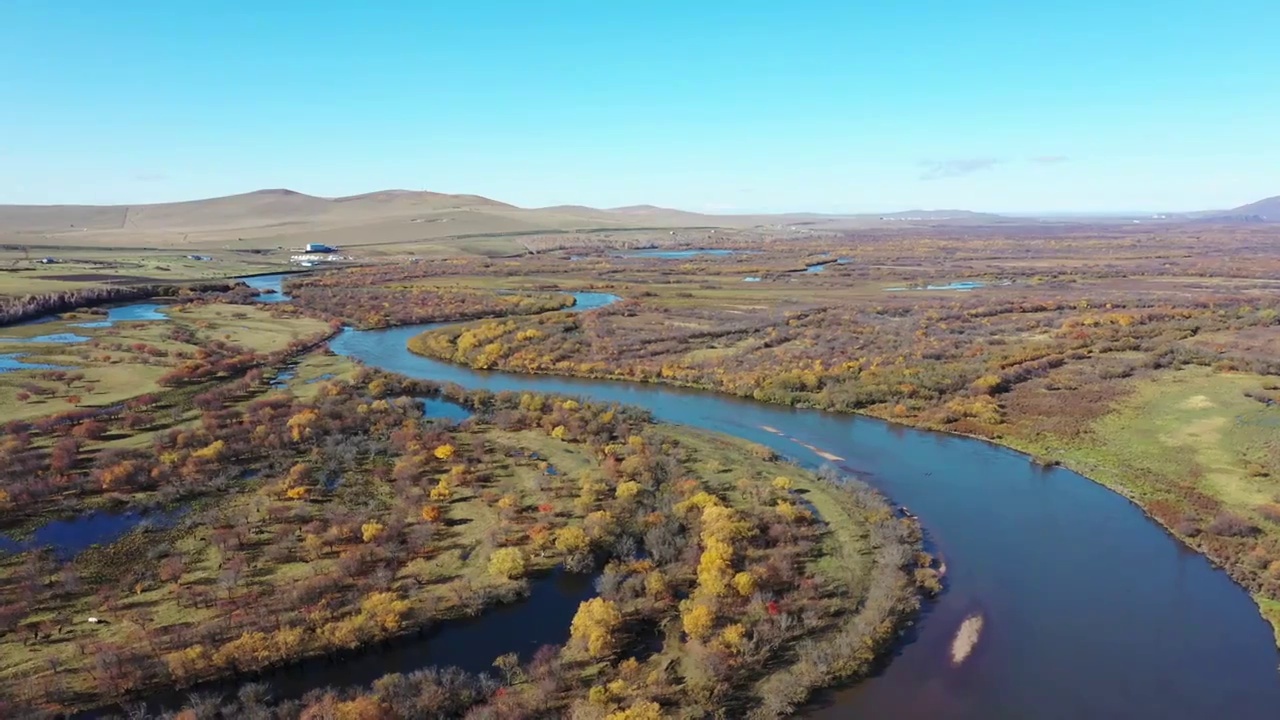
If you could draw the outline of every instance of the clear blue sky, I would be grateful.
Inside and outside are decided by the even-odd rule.
[[[178,200],[280,186],[325,196],[396,187],[482,194],[526,206],[573,203],[607,206],[649,203],[706,211],[745,210],[883,211],[922,207],[1001,211],[1202,209],[1242,204],[1280,191],[1280,1],[1151,0],[838,2],[780,1],[391,1],[0,0],[0,203],[132,203]]]

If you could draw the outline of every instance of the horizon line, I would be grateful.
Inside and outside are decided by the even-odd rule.
[[[637,208],[648,208],[713,216],[769,215],[774,216],[801,215],[816,215],[834,217],[891,215],[915,212],[927,213],[952,212],[997,215],[1013,218],[1028,218],[1062,216],[1095,217],[1119,217],[1230,212],[1233,208],[1202,208],[1191,210],[1152,209],[1104,210],[1098,209],[992,210],[955,207],[907,207],[903,209],[873,210],[756,209],[739,207],[714,207],[701,209],[673,206],[664,206],[641,202],[603,207],[571,202],[561,202],[548,205],[528,206],[518,205],[476,192],[449,192],[421,189],[389,188],[339,195],[323,195],[309,193],[285,187],[268,187],[241,192],[186,199],[124,203],[60,202],[50,203],[16,203],[0,202],[0,207],[129,207],[145,205],[167,205],[199,202],[263,194],[293,195],[328,201],[346,200],[382,194],[426,194],[450,197],[465,197],[478,198],[522,210],[540,210],[564,207],[578,207],[603,211],[613,211]],[[1269,197],[1245,202],[1241,206],[1269,199]]]

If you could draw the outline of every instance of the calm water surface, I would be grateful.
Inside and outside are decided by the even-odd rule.
[[[0,336],[0,342],[5,343],[25,343],[48,344],[71,344],[88,341],[92,338],[74,333],[55,333],[28,337]]]
[[[442,398],[423,397],[418,399],[423,403],[424,409],[423,416],[428,419],[438,419],[453,422],[460,422],[474,416],[471,410],[458,404]]]
[[[107,316],[105,320],[92,321],[72,324],[73,327],[97,328],[109,327],[118,322],[149,321],[160,321],[169,319],[167,315],[162,311],[165,306],[157,303],[135,303],[126,305],[115,306],[107,309]]]
[[[51,548],[57,557],[65,560],[75,556],[95,545],[105,545],[115,542],[145,522],[164,527],[180,517],[181,511],[152,511],[131,510],[117,511],[102,510],[89,512],[71,519],[51,520],[35,530],[30,538],[18,539],[0,534],[0,551],[11,553],[46,547]]]
[[[257,296],[257,301],[269,303],[285,302],[291,300],[290,296],[282,290],[283,281],[289,274],[284,272],[279,274],[263,275],[238,278],[244,282],[251,288],[258,290],[274,290],[275,292]]]
[[[987,283],[976,281],[958,281],[940,285],[928,285],[920,288],[910,287],[894,287],[886,288],[886,291],[895,292],[903,292],[913,290],[942,291],[951,291],[966,292],[987,287]]]
[[[406,673],[432,666],[454,666],[473,673],[496,672],[492,662],[500,656],[514,651],[526,663],[542,645],[559,645],[568,641],[570,624],[580,603],[594,595],[593,576],[557,572],[531,579],[529,597],[521,601],[491,608],[476,618],[446,621],[422,636],[408,636],[348,657],[312,660],[268,671],[260,680],[270,684],[273,697],[277,699],[299,698],[313,688],[331,687],[371,686],[375,680],[389,673]],[[237,686],[234,682],[213,682],[180,691],[172,691],[154,696],[147,701],[153,711],[180,708],[192,693],[232,694]],[[104,709],[81,714],[82,719],[101,717],[111,710]]]
[[[22,370],[46,370],[69,369],[65,367],[42,363],[27,362],[21,359],[25,356],[25,353],[8,353],[6,354],[0,354],[0,373],[10,372]]]
[[[913,636],[881,674],[852,688],[828,694],[813,717],[1014,719],[1037,718],[1267,718],[1280,718],[1280,661],[1270,631],[1244,591],[1149,520],[1134,505],[1071,471],[1037,467],[1018,453],[976,440],[912,430],[867,418],[775,406],[713,394],[655,385],[480,372],[414,356],[405,343],[424,326],[370,331],[345,331],[330,344],[336,352],[396,373],[473,388],[561,393],[649,408],[659,419],[732,434],[770,446],[809,467],[826,461],[807,446],[844,458],[835,464],[868,480],[919,515],[948,566],[947,591],[920,621]],[[963,618],[980,612],[987,621],[977,649],[960,668],[950,666],[949,645]]]

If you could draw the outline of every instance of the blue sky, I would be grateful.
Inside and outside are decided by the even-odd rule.
[[[1280,2],[1185,0],[910,2],[711,1],[380,2],[0,0],[0,203],[134,203],[179,200],[281,186],[325,196],[396,187],[482,194],[526,206],[570,203],[609,206],[648,203],[706,211],[885,211],[921,207],[1008,211],[1185,210],[1234,206],[1280,192]]]

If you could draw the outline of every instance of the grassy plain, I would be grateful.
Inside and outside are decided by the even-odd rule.
[[[173,250],[141,248],[106,249],[97,247],[51,246],[25,248],[0,246],[0,295],[18,295],[54,292],[82,286],[151,284],[216,279],[287,270],[288,255],[284,253],[265,255],[219,251],[185,253]],[[45,258],[56,260],[54,264],[42,264],[36,261]],[[201,255],[209,260],[193,260],[187,255]]]
[[[22,353],[23,361],[58,366],[63,374],[56,378],[43,371],[0,372],[0,423],[16,420],[28,420],[78,408],[108,407],[139,395],[161,391],[160,378],[199,351],[204,343],[215,339],[266,353],[281,351],[291,342],[326,331],[326,323],[279,308],[239,305],[171,305],[163,306],[169,320],[125,321],[106,327],[85,327],[81,324],[103,320],[101,314],[71,313],[64,320],[0,328],[0,353]],[[64,334],[83,336],[89,340],[71,343],[29,342],[36,337]],[[190,331],[186,340],[174,339],[175,329]],[[152,349],[143,353],[139,347]],[[71,376],[70,383],[61,378]]]

